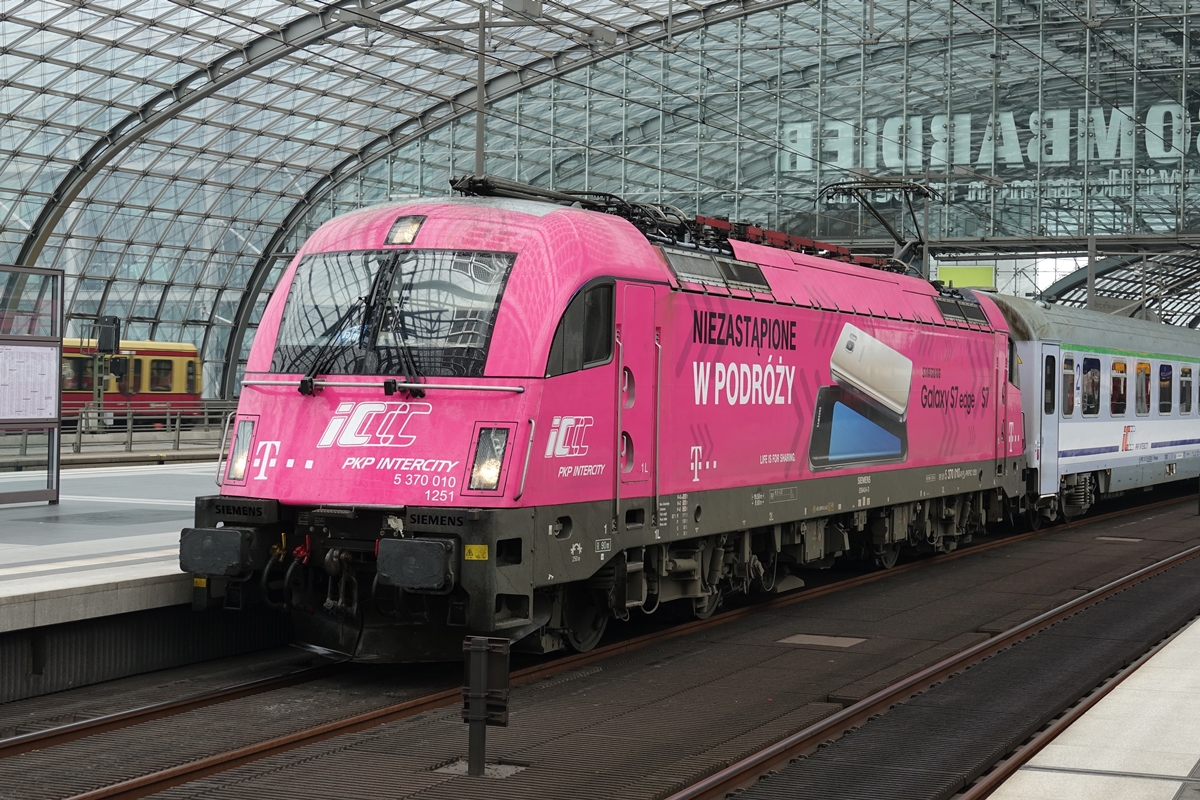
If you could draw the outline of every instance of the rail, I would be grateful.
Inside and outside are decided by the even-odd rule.
[[[216,450],[220,445],[221,430],[227,415],[236,408],[236,401],[205,400],[199,404],[191,403],[184,405],[166,402],[150,407],[108,403],[99,408],[88,405],[62,416],[61,453],[105,452],[134,452],[148,450]],[[47,432],[26,430],[9,433],[0,432],[0,469],[44,463],[49,439]]]

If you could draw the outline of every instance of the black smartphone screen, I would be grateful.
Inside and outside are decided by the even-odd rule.
[[[812,437],[810,443],[810,464],[815,469],[826,469],[850,465],[902,461],[907,453],[906,425],[883,413],[855,394],[846,392],[837,386],[826,386],[818,393]]]

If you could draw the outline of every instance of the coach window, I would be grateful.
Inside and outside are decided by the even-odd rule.
[[[1181,367],[1179,373],[1179,408],[1180,414],[1191,414],[1192,408],[1192,367]]]
[[[1125,362],[1114,360],[1111,365],[1111,400],[1110,411],[1113,416],[1125,416],[1127,400],[1127,374]]]
[[[1075,381],[1074,368],[1074,356],[1064,355],[1062,359],[1062,401],[1061,405],[1063,418],[1068,418],[1073,415],[1075,399],[1074,386]]]
[[[1055,410],[1055,387],[1058,379],[1054,355],[1047,355],[1045,358],[1044,381],[1044,413],[1048,415],[1053,414]]]
[[[1158,409],[1160,414],[1170,414],[1172,410],[1173,400],[1173,365],[1167,364],[1159,364],[1159,392]]]
[[[599,284],[581,290],[570,303],[559,324],[552,342],[546,370],[546,378],[565,374],[607,363],[611,360],[613,345],[613,304],[614,288],[612,284]]]
[[[1100,360],[1096,358],[1089,358],[1085,357],[1082,361],[1081,386],[1081,396],[1082,415],[1087,416],[1095,416],[1099,414],[1100,406],[1101,382],[1101,375]]]
[[[1149,362],[1137,362],[1136,366],[1135,387],[1135,413],[1140,416],[1148,415],[1150,406],[1150,394],[1151,366]]]
[[[150,391],[155,392],[168,392],[173,390],[173,362],[169,360],[162,360],[156,359],[150,361]]]

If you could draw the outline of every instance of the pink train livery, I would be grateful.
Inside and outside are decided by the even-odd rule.
[[[492,196],[421,200],[359,211],[331,220],[308,238],[267,307],[251,352],[217,496],[198,498],[196,526],[182,532],[181,566],[196,576],[195,604],[238,607],[253,595],[293,617],[298,641],[315,648],[378,661],[459,658],[465,633],[503,636],[534,652],[595,647],[609,620],[674,602],[703,618],[730,592],[787,591],[839,557],[867,558],[891,567],[901,546],[949,551],[985,525],[1023,507],[1026,484],[1021,394],[1014,382],[1014,350],[1005,318],[987,295],[944,291],[926,281],[853,263],[841,250],[703,219],[668,237],[669,209],[618,205],[606,196],[582,196],[576,205]]]

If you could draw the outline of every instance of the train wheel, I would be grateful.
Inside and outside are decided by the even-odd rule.
[[[601,639],[607,627],[609,616],[608,610],[597,603],[595,594],[585,586],[568,587],[565,594],[562,616],[566,638],[569,644],[576,652],[584,653],[594,649]]]
[[[875,564],[885,570],[891,569],[897,564],[900,547],[894,543],[889,545],[885,545],[881,551],[875,555]]]
[[[1027,514],[1028,524],[1031,531],[1036,531],[1040,529],[1042,522],[1042,517],[1039,509],[1035,507],[1030,507]]]
[[[697,619],[702,620],[710,618],[719,606],[723,595],[719,589],[703,598],[693,599],[693,614]]]

